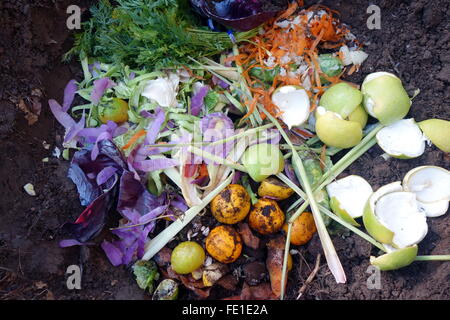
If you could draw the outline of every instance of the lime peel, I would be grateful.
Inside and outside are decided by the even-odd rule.
[[[372,188],[368,182],[362,177],[355,175],[351,175],[338,180],[330,184],[326,187],[330,199],[330,205],[333,211],[343,219],[352,224],[358,226],[360,225],[353,219],[363,216],[365,205],[373,192]]]
[[[415,245],[407,247],[387,253],[378,257],[370,256],[370,263],[378,268],[383,271],[395,270],[409,265],[414,261],[417,256],[418,249],[418,245]]]

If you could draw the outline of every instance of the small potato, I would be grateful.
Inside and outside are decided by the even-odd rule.
[[[236,184],[230,184],[214,198],[211,202],[211,211],[214,217],[220,222],[226,224],[234,224],[239,222],[245,219],[250,209],[251,204],[250,200],[250,196],[247,191],[243,186]]]
[[[261,197],[267,197],[278,200],[283,200],[288,198],[294,193],[293,189],[289,187],[278,179],[274,177],[269,177],[264,180],[260,185],[258,189],[258,195]]]
[[[250,227],[261,234],[265,235],[274,233],[280,230],[284,224],[285,218],[284,214],[278,205],[276,201],[272,200],[273,199],[262,198],[255,204],[249,215],[249,223]]]
[[[310,212],[303,212],[294,222],[292,227],[291,236],[290,242],[294,245],[301,245],[305,244],[310,241],[316,231],[317,231],[312,213]],[[283,226],[283,231],[287,232],[288,228],[288,223]]]
[[[242,251],[242,240],[239,234],[236,230],[229,226],[218,226],[212,230],[209,234],[206,239],[206,250],[212,257],[220,262],[225,263],[231,263],[237,260],[240,255]]]

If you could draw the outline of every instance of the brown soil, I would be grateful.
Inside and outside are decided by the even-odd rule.
[[[66,176],[68,162],[51,157],[52,149],[61,143],[61,129],[51,115],[46,103],[48,97],[61,100],[63,88],[69,79],[80,76],[78,64],[62,64],[59,57],[70,47],[72,32],[66,28],[66,7],[76,1],[60,0],[5,0],[0,3],[0,196],[0,209],[2,220],[0,227],[0,299],[144,299],[149,298],[137,287],[128,269],[112,267],[99,247],[60,249],[56,241],[61,238],[60,227],[65,221],[75,219],[82,210],[75,188]],[[392,1],[346,1],[332,0],[320,2],[342,12],[342,20],[351,26],[353,32],[366,46],[366,51],[370,54],[361,71],[350,80],[360,83],[366,74],[378,70],[394,72],[402,78],[410,95],[418,87],[422,92],[415,99],[409,115],[419,121],[434,117],[450,120],[450,55],[449,51],[450,35],[450,5],[447,0]],[[450,264],[439,262],[417,262],[399,271],[382,273],[381,289],[368,290],[366,283],[368,276],[369,256],[379,253],[357,235],[332,237],[349,280],[346,285],[337,285],[322,259],[320,271],[304,295],[304,299],[450,299]],[[346,171],[366,177],[375,189],[387,183],[401,179],[408,170],[419,165],[431,164],[449,168],[449,156],[431,146],[424,155],[414,160],[383,160],[379,147],[374,147]],[[296,248],[300,254],[294,255],[294,266],[288,285],[288,298],[294,298],[313,267],[316,255],[322,251],[316,235],[308,245]],[[430,231],[420,246],[419,254],[447,254],[450,246],[450,221],[448,215],[429,220]],[[30,106],[38,94],[37,88],[43,92],[41,113],[37,122],[30,126],[17,106],[21,98]],[[82,290],[67,290],[65,270],[71,264],[81,264],[83,268]],[[370,30],[366,27],[367,7],[371,2],[381,6],[382,30]],[[29,197],[22,187],[30,181],[35,186],[37,197]],[[222,297],[233,292],[222,292],[215,288],[211,297]],[[263,262],[265,257],[249,249],[248,254]],[[43,147],[43,140],[51,145],[49,151]],[[85,10],[88,1],[77,1]],[[41,162],[44,157],[50,157],[50,163]],[[318,1],[305,1],[310,5]]]

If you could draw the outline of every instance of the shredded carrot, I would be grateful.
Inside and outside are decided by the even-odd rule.
[[[245,119],[254,112],[257,102],[261,103],[267,111],[275,117],[279,117],[281,113],[277,106],[272,103],[271,94],[278,88],[285,85],[296,85],[300,86],[307,80],[311,80],[311,86],[306,91],[312,102],[311,112],[317,107],[317,101],[326,88],[342,81],[341,77],[345,74],[346,70],[337,76],[329,77],[321,71],[319,61],[319,48],[338,48],[347,42],[345,35],[350,32],[347,27],[339,22],[338,17],[339,13],[321,5],[316,5],[301,11],[297,17],[294,16],[298,9],[304,6],[304,0],[298,0],[291,3],[286,10],[277,17],[269,20],[263,27],[264,32],[255,36],[251,41],[240,46],[240,54],[232,58],[227,58],[226,61],[233,61],[243,67],[242,76],[247,83],[254,98],[241,102],[248,106],[248,113],[242,118]],[[284,72],[275,76],[270,88],[259,79],[249,74],[252,69],[257,68],[272,70],[276,67],[283,68]],[[291,69],[293,59],[298,60],[303,61],[304,72],[298,73]],[[285,27],[279,24],[286,20],[290,23]],[[342,61],[343,55],[338,51],[338,56]],[[327,84],[323,84],[321,78],[327,79]],[[354,67],[349,72],[355,72],[358,67]],[[261,118],[266,119],[265,114],[261,112]],[[294,61],[297,65],[302,63]],[[322,10],[326,12],[318,14]]]
[[[125,150],[132,146],[138,139],[146,134],[146,131],[143,129],[141,129],[131,137],[127,143],[121,148],[124,150]]]
[[[182,67],[187,71],[190,77],[200,80],[205,80],[204,78],[195,74],[191,69],[186,66],[183,65]]]
[[[279,16],[277,20],[281,20],[286,18],[293,14],[297,9],[298,7],[298,3],[294,2],[292,2],[289,6],[287,10]]]
[[[255,94],[253,99],[249,106],[249,110],[246,115],[245,114],[243,118],[242,116],[242,119],[245,119],[251,115],[254,111],[256,107],[256,105],[260,96],[259,94]]]
[[[349,69],[348,74],[348,75],[352,75],[356,70],[357,66],[356,68],[356,65],[351,65],[353,66]]]

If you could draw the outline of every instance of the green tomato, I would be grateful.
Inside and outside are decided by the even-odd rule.
[[[99,116],[99,120],[103,123],[107,123],[108,120],[118,123],[122,123],[128,121],[128,113],[129,107],[127,102],[121,99],[117,98],[113,98],[111,104],[107,105],[100,105],[98,109]]]
[[[205,258],[205,252],[203,248],[198,243],[191,241],[186,241],[177,245],[173,251],[171,257],[171,264],[172,268],[176,273],[181,274],[188,274],[199,268],[204,262]]]
[[[284,168],[284,159],[282,154],[278,146],[265,143],[250,146],[243,155],[242,160],[244,166],[252,179],[257,182],[262,182],[266,178],[272,175],[280,173]]]
[[[322,96],[320,100],[320,106],[324,107],[326,110],[335,112],[345,119],[360,105],[363,99],[363,95],[359,90],[344,82],[341,82],[330,87]]]

